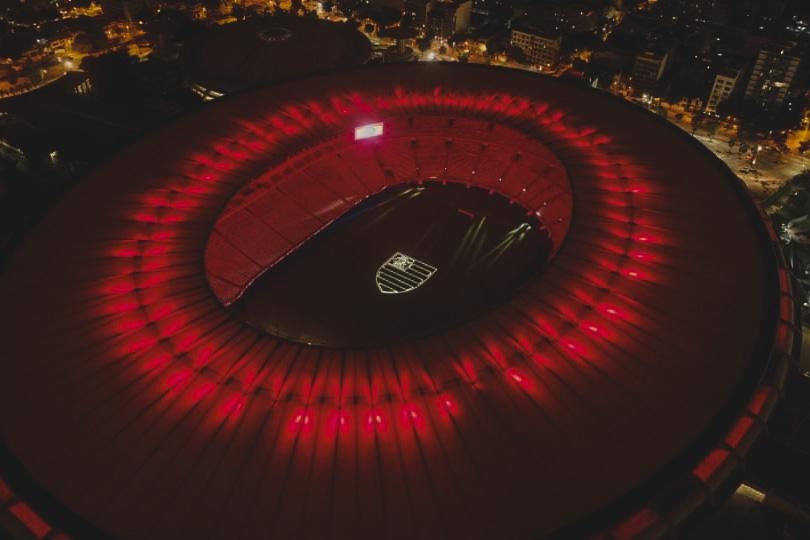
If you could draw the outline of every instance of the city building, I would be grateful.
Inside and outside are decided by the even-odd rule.
[[[438,1],[431,3],[427,16],[427,26],[428,34],[436,37],[446,39],[454,35],[465,32],[469,28],[472,9],[472,0],[450,0],[448,1]]]
[[[389,8],[399,10],[403,10],[407,0],[375,0],[375,4],[380,7]]]
[[[798,56],[791,54],[790,45],[780,45],[776,44],[760,50],[754,65],[746,87],[744,97],[745,101],[756,103],[762,110],[778,110],[782,108],[797,74],[802,59]]]
[[[716,75],[706,102],[705,112],[712,114],[715,113],[719,104],[729,99],[737,88],[737,84],[740,78],[742,70],[731,68],[719,71]]]
[[[64,193],[36,221],[0,271],[2,371],[0,382],[0,536],[16,538],[407,539],[681,538],[734,492],[770,434],[801,339],[798,306],[773,230],[736,176],[690,135],[624,99],[531,72],[471,64],[414,62],[301,76],[220,99],[138,138]]]
[[[423,26],[426,22],[428,14],[434,4],[434,0],[405,0],[403,9],[404,13],[410,16],[416,26]]]
[[[555,67],[559,57],[562,41],[561,33],[554,32],[536,24],[531,19],[523,18],[513,22],[510,39],[511,45],[517,47],[523,51],[528,62],[546,67]]]
[[[594,30],[599,20],[599,12],[591,6],[576,2],[528,2],[522,9],[521,13],[539,25],[552,31],[567,32],[590,32]]]
[[[668,52],[654,51],[646,51],[636,55],[632,74],[632,83],[634,88],[639,91],[655,93],[659,88],[659,84],[667,68],[670,56]]]
[[[154,0],[101,0],[101,7],[104,14],[107,18],[114,20],[132,22],[155,4]]]
[[[53,53],[57,55],[61,55],[70,52],[74,36],[75,35],[71,34],[63,37],[61,36],[50,40],[46,49]]]

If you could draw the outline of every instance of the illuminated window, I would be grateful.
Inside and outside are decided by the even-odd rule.
[[[355,140],[367,139],[379,136],[383,134],[383,125],[382,121],[377,123],[374,123],[356,127],[355,130]]]

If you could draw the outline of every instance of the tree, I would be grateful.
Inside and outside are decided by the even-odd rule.
[[[770,110],[753,101],[743,102],[740,108],[739,115],[745,127],[756,132],[777,132],[798,127],[802,120],[802,112],[806,102],[803,94],[799,94],[775,110]]]
[[[194,20],[188,12],[170,8],[164,8],[155,18],[147,23],[146,29],[157,45],[162,46],[175,42],[186,42],[205,31],[205,24],[200,21]]]
[[[737,116],[739,109],[739,103],[734,101],[735,100],[727,99],[718,103],[715,109],[718,115],[724,118],[731,116]]]
[[[360,13],[361,17],[368,18],[372,20],[379,28],[385,28],[393,25],[399,22],[402,17],[402,12],[397,9],[383,6],[369,5],[365,5],[361,8]]]
[[[424,37],[417,40],[416,44],[418,49],[423,53],[429,50],[431,46],[432,39],[428,37]]]
[[[713,119],[707,122],[706,128],[707,134],[710,140],[714,140],[713,139],[719,127],[719,123]]]
[[[339,9],[345,16],[349,17],[353,17],[355,13],[359,10],[362,4],[360,0],[336,0],[337,5]]]
[[[81,68],[88,73],[93,83],[94,89],[103,95],[111,98],[126,99],[133,99],[139,95],[139,80],[137,68],[138,59],[129,55],[125,50],[121,49],[95,57],[87,57],[82,60]]]
[[[528,63],[528,61],[525,52],[519,47],[510,45],[506,49],[506,53],[508,58],[513,61],[519,63],[524,64]]]
[[[242,4],[238,3],[234,3],[231,8],[231,15],[238,20],[243,20],[246,18],[247,12],[245,8]]]
[[[691,132],[693,136],[700,127],[704,124],[705,118],[702,114],[693,114],[691,122]]]
[[[73,48],[78,52],[85,54],[96,52],[105,48],[106,48],[109,42],[107,36],[101,28],[90,31],[82,32],[75,37],[73,43]]]
[[[24,64],[22,68],[22,76],[27,78],[34,84],[39,84],[42,80],[42,74],[40,65],[38,63],[29,61]]]
[[[18,58],[25,52],[31,49],[36,43],[36,34],[29,28],[24,28],[12,30],[7,24],[0,25],[0,58]]]
[[[202,5],[204,6],[208,14],[219,12],[221,8],[221,0],[201,0]]]
[[[713,77],[711,71],[701,62],[690,58],[690,59],[677,62],[670,71],[671,75],[667,92],[669,101],[676,102],[685,98],[689,100],[696,98],[705,99],[713,81]]]

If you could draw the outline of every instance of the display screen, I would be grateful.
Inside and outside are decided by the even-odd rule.
[[[377,123],[367,124],[355,128],[355,140],[366,139],[379,136],[383,134],[383,125],[382,121]]]

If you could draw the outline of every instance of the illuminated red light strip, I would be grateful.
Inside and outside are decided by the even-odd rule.
[[[45,538],[52,530],[50,525],[46,522],[24,502],[19,501],[12,504],[8,509],[21,523],[23,523],[34,536],[39,539]]]

